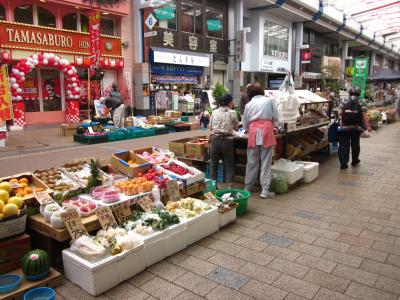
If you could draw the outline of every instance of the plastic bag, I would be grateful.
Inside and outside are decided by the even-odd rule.
[[[71,250],[76,251],[81,255],[87,257],[93,258],[104,254],[106,249],[101,245],[97,243],[91,238],[85,235],[83,235],[75,241],[73,243],[70,248]]]
[[[271,187],[272,185],[272,189],[275,193],[280,194],[287,193],[288,189],[288,183],[287,179],[284,175],[280,174],[273,176]]]
[[[293,78],[289,73],[285,78],[279,90],[277,101],[277,107],[280,121],[286,123],[296,123],[297,118],[300,116],[299,109],[300,104],[295,93]]]
[[[278,160],[274,162],[274,167],[280,170],[287,171],[292,171],[296,169],[298,169],[298,165],[289,160],[281,158],[281,159]]]

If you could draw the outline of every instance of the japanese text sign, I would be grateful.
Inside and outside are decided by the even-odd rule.
[[[2,66],[0,70],[0,122],[8,120],[13,118],[12,105],[9,89],[6,66]]]
[[[113,212],[116,218],[118,223],[121,225],[125,222],[131,219],[133,215],[128,202],[122,202],[124,203],[117,204],[117,205],[113,207]]]
[[[118,226],[117,225],[117,223],[114,217],[110,208],[108,207],[101,207],[96,210],[96,214],[101,225],[102,229],[106,230],[110,227]]]
[[[71,236],[72,240],[76,240],[83,235],[88,235],[88,233],[81,220],[78,211],[75,209],[71,209],[61,214],[61,217],[68,231]]]
[[[90,47],[90,51],[91,67],[94,68],[98,67],[98,65],[100,58],[101,53],[100,52],[100,37],[101,33],[100,18],[100,12],[94,12],[89,15],[89,27]]]

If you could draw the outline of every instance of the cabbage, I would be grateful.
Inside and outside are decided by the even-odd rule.
[[[280,174],[277,175],[277,176],[273,178],[272,183],[272,188],[275,193],[280,194],[287,193],[288,189],[288,183],[287,179],[284,175]]]

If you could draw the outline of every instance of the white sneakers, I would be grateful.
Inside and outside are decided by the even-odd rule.
[[[267,190],[265,192],[264,189],[260,195],[260,197],[264,199],[271,198],[275,197],[277,195],[273,192],[271,192]]]

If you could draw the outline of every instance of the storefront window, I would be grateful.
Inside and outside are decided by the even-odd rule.
[[[62,20],[63,29],[72,30],[76,31],[77,29],[77,14],[75,13],[70,13],[72,14],[68,14],[63,17]]]
[[[56,27],[56,19],[54,15],[48,10],[44,8],[40,7],[38,7],[38,25],[42,26],[51,27]]]
[[[166,4],[159,8],[155,8],[154,11],[154,15],[158,21],[156,25],[157,26],[161,28],[169,29],[173,30],[177,30],[177,26],[176,5],[176,1],[174,0]]]
[[[33,9],[31,5],[22,5],[17,7],[16,7],[14,11],[14,21],[16,22],[28,24],[33,24]]]
[[[101,33],[105,35],[109,35],[112,36],[115,34],[114,27],[114,20],[110,19],[107,19],[101,18]]]
[[[202,35],[202,11],[201,7],[198,7],[188,3],[182,2],[181,4],[182,18],[181,31],[185,32],[198,34]]]
[[[55,69],[41,69],[42,92],[43,100],[43,111],[61,111],[62,109],[61,87],[60,80],[60,72]]]
[[[25,76],[26,78],[24,82],[23,83],[23,89],[22,96],[24,100],[25,110],[27,112],[40,112],[40,104],[39,97],[37,73],[38,69],[35,69]]]
[[[223,37],[223,16],[222,12],[219,12],[207,9],[206,12],[206,16],[207,36],[210,37],[222,39]]]
[[[6,20],[6,13],[5,9],[3,5],[0,5],[0,20]]]
[[[81,15],[81,32],[89,32],[89,21],[88,17],[82,14]]]
[[[264,22],[264,55],[272,56],[278,58],[286,60],[288,59],[288,44],[289,30],[287,27],[268,21]]]

